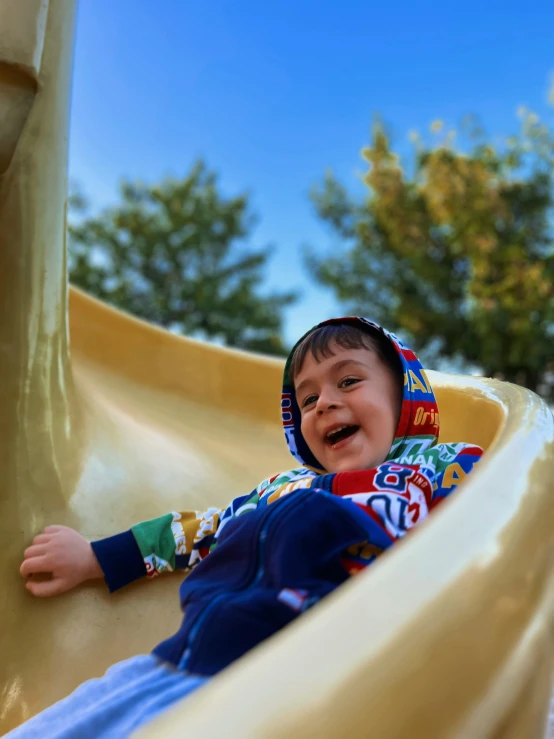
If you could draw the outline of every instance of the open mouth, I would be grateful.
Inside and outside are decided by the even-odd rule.
[[[325,442],[331,446],[333,446],[346,439],[354,435],[358,431],[360,427],[356,425],[345,425],[332,430],[325,435]]]

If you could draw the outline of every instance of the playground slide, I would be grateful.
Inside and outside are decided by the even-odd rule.
[[[487,447],[486,458],[456,494],[411,537],[313,611],[222,674],[212,684],[142,732],[145,737],[176,737],[197,727],[206,736],[362,736],[397,737],[541,737],[550,683],[552,656],[552,420],[539,398],[520,388],[488,380],[431,374],[443,421],[442,440],[465,439]],[[91,537],[114,533],[137,521],[171,509],[219,504],[254,485],[258,479],[291,463],[281,433],[278,409],[282,363],[174,336],[116,311],[73,289],[70,302],[71,355],[80,425],[81,463],[71,470],[67,499],[51,512],[44,523],[67,523]],[[4,663],[4,730],[63,696],[83,679],[100,674],[113,662],[149,649],[179,624],[178,575],[168,575],[109,596],[100,584],[50,601],[37,601],[23,593],[21,583],[9,583],[18,590],[19,618]]]
[[[281,362],[224,349],[166,333],[113,310],[67,286],[65,240],[67,142],[74,0],[0,0],[0,159],[0,408],[0,540],[2,544],[0,606],[0,734],[20,723],[119,660],[149,649],[179,626],[178,574],[138,583],[110,597],[100,582],[51,600],[35,600],[24,588],[18,570],[24,548],[44,525],[69,524],[91,538],[112,534],[137,521],[171,509],[223,504],[268,474],[291,465],[278,420]],[[430,374],[441,413],[441,440],[470,440],[487,448],[486,456],[455,495],[409,537],[309,613],[232,666],[196,694],[141,731],[145,737],[177,737],[197,731],[204,737],[374,737],[536,739],[543,736],[554,654],[553,523],[554,424],[550,412],[538,397],[524,389],[490,380]]]
[[[553,508],[552,418],[538,398],[521,388],[487,380],[428,373],[437,394],[442,422],[441,441],[464,439],[488,448],[487,456],[454,497],[413,536],[315,610],[223,674],[213,684],[143,732],[144,736],[172,738],[197,728],[204,736],[249,737],[273,736],[364,737],[541,737],[550,685],[554,610],[552,572]],[[250,489],[260,478],[290,464],[281,435],[278,405],[283,363],[177,338],[116,312],[74,290],[70,307],[73,360],[82,395],[88,398],[89,426],[117,462],[119,482],[111,484],[105,469],[100,481],[79,484],[95,502],[94,531],[100,531],[106,510],[118,512],[112,530],[123,529],[127,522],[183,505],[196,506],[225,503],[230,494]],[[175,614],[177,577],[161,592],[161,581],[137,587],[121,605],[118,595],[107,605],[101,630],[113,632],[121,655],[151,646],[159,635],[150,633],[150,624],[161,626],[159,613]],[[129,635],[127,606],[139,613],[144,633]],[[98,668],[115,658],[111,648],[99,648]],[[92,525],[93,513],[87,508],[83,520]],[[232,492],[221,481],[233,480]]]

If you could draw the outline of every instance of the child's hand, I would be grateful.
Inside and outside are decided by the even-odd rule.
[[[54,525],[46,528],[34,538],[31,546],[25,550],[23,563],[20,568],[21,576],[28,578],[37,573],[51,573],[51,579],[40,581],[29,579],[25,587],[36,597],[48,597],[66,592],[87,580],[103,577],[102,571],[89,542],[73,529],[63,526]]]

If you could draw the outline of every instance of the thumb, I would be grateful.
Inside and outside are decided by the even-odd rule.
[[[60,578],[53,578],[49,580],[37,581],[29,580],[26,584],[26,588],[36,597],[49,597],[63,593],[68,589],[65,584],[64,580]]]

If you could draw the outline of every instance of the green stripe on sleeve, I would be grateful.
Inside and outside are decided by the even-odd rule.
[[[146,521],[131,527],[132,532],[143,557],[146,561],[154,555],[155,560],[161,560],[169,565],[172,570],[175,569],[175,540],[172,531],[171,526],[173,522],[173,515],[169,513],[154,519]]]

